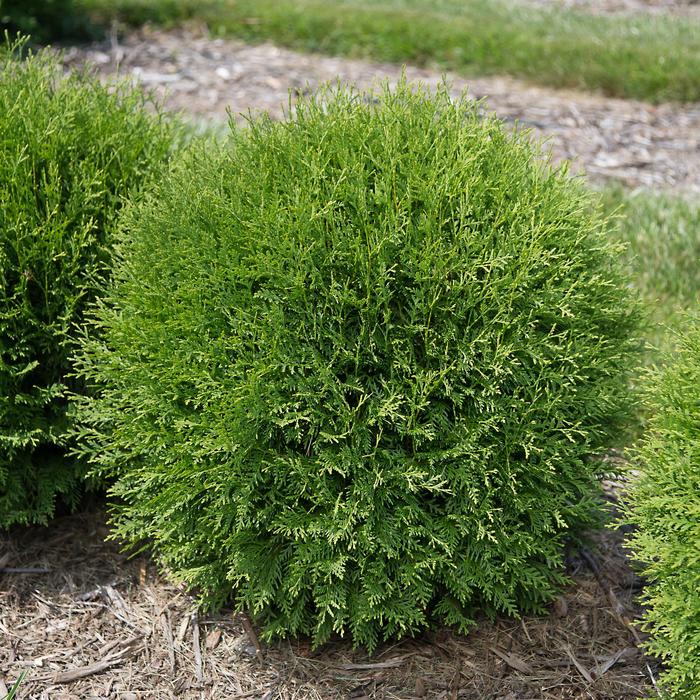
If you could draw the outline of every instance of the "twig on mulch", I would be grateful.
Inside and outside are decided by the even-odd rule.
[[[263,650],[256,632],[255,631],[247,614],[241,613],[240,618],[245,631],[250,641],[255,648],[257,657],[262,659],[263,655]]]
[[[621,660],[632,657],[632,658],[638,654],[638,650],[633,647],[625,647],[607,659],[603,665],[598,667],[595,672],[596,677],[599,678],[609,671],[613,666]]]
[[[191,618],[193,648],[195,665],[195,676],[197,683],[199,686],[203,685],[204,680],[203,673],[203,668],[200,641],[198,616],[196,611],[193,611]]]
[[[395,657],[382,662],[370,663],[358,663],[340,664],[335,667],[339,669],[349,671],[352,670],[375,670],[393,668],[401,666],[406,662],[407,657]]]
[[[64,684],[71,683],[75,681],[92,675],[101,673],[124,661],[122,658],[109,658],[104,660],[79,668],[56,674],[52,679],[53,683],[60,684]]]
[[[7,567],[3,568],[0,568],[0,574],[46,574],[51,573],[51,569],[45,568],[22,568]]]
[[[591,684],[594,682],[594,678],[588,670],[574,654],[570,647],[566,647],[566,652],[568,656],[580,674],[584,679],[587,683]]]
[[[163,630],[166,643],[166,649],[171,673],[175,673],[176,660],[175,653],[174,642],[169,612],[167,610],[163,610],[160,615],[161,625]]]

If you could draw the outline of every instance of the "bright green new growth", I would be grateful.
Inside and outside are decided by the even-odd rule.
[[[648,432],[639,454],[641,475],[632,487],[625,515],[627,523],[639,526],[627,540],[633,554],[643,565],[650,583],[645,592],[647,607],[644,621],[647,630],[652,633],[647,649],[664,659],[667,670],[662,680],[674,699],[694,700],[700,696],[700,402],[697,395],[700,382],[700,325],[696,324],[683,338],[679,354],[656,376],[657,380],[649,403],[652,415]]]
[[[172,146],[171,127],[146,112],[148,100],[123,86],[112,92],[85,73],[62,78],[59,62],[46,53],[20,61],[21,45],[0,47],[0,528],[15,523],[45,522],[53,514],[57,495],[70,505],[77,501],[82,465],[65,456],[70,421],[67,416],[67,391],[80,389],[82,383],[69,379],[74,338],[81,330],[84,311],[107,273],[115,218],[124,197],[139,190],[162,166]]]
[[[149,539],[165,564],[215,606],[230,598],[256,616],[268,636],[308,633],[318,645],[338,631],[373,650],[381,639],[416,632],[434,618],[467,630],[478,614],[540,610],[561,585],[564,541],[593,518],[602,463],[595,458],[615,438],[629,411],[626,384],[637,314],[616,263],[620,247],[610,242],[595,203],[576,182],[536,161],[537,151],[524,137],[510,134],[466,99],[452,102],[445,88],[434,97],[406,85],[368,97],[338,89],[300,106],[287,122],[253,121],[247,130],[234,130],[230,147],[219,157],[196,156],[165,182],[149,203],[128,209],[114,290],[97,314],[102,340],[85,344],[80,368],[100,392],[82,405],[83,437],[98,471],[116,479],[114,520],[118,535],[135,544]]]

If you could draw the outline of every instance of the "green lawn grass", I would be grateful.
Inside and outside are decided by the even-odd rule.
[[[677,343],[676,332],[683,331],[688,322],[688,315],[698,313],[700,297],[700,199],[672,194],[656,194],[648,190],[628,191],[619,186],[609,186],[603,189],[603,201],[607,210],[619,214],[615,235],[628,244],[626,263],[635,285],[639,290],[648,310],[649,324],[646,337],[649,344],[648,363],[655,362],[659,351],[673,349]]]
[[[546,85],[592,90],[612,95],[658,102],[666,100],[692,101],[700,99],[700,34],[696,20],[670,17],[604,17],[560,10],[543,11],[505,0],[82,0],[85,6],[104,22],[117,18],[132,25],[148,21],[172,25],[193,18],[207,23],[213,32],[253,41],[269,40],[296,49],[457,70],[469,75],[508,74]]]

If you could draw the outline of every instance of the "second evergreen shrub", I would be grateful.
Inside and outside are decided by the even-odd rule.
[[[0,46],[0,528],[16,523],[45,522],[53,513],[58,498],[73,505],[80,492],[84,466],[70,456],[68,393],[82,390],[82,384],[71,377],[75,338],[84,332],[83,314],[108,274],[116,215],[126,197],[137,193],[163,169],[173,147],[174,127],[150,112],[150,100],[123,86],[110,90],[86,72],[64,77],[58,60],[46,52],[22,60],[23,41],[11,46]]]
[[[700,401],[698,391],[700,384],[700,324],[696,320],[694,328],[683,337],[678,355],[668,359],[667,367],[657,373],[649,404],[652,410],[648,431],[639,454],[640,475],[633,483],[627,504],[626,521],[637,527],[628,538],[628,543],[636,559],[642,564],[649,583],[645,592],[646,609],[644,623],[651,636],[647,648],[664,660],[667,670],[661,680],[673,699],[694,700],[700,696]]]
[[[98,393],[81,407],[84,433],[96,470],[114,479],[116,533],[134,543],[149,541],[164,563],[213,605],[232,599],[259,619],[268,635],[309,633],[317,645],[337,631],[372,649],[382,638],[414,632],[435,619],[467,629],[478,614],[540,610],[561,585],[564,542],[590,520],[599,496],[600,454],[615,438],[628,415],[627,372],[631,365],[636,309],[617,265],[618,252],[593,201],[577,183],[539,162],[536,149],[464,100],[452,102],[445,88],[433,96],[404,84],[368,99],[344,90],[322,94],[281,124],[263,118],[235,133],[221,157],[197,156],[165,182],[151,200],[127,214],[114,290],[97,316],[103,340],[85,344],[80,367]]]

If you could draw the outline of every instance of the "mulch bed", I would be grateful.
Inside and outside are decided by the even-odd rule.
[[[653,693],[659,665],[639,651],[640,634],[630,622],[640,613],[636,600],[642,585],[621,549],[619,534],[611,531],[594,532],[592,546],[571,553],[567,566],[573,581],[545,616],[483,621],[466,637],[443,629],[382,647],[372,658],[339,639],[314,652],[305,638],[264,645],[245,616],[225,611],[211,617],[197,611],[192,598],[162,575],[148,556],[126,557],[114,542],[105,542],[108,529],[103,508],[57,519],[49,528],[19,528],[0,536],[0,695],[23,670],[28,672],[19,697],[52,700],[107,698],[124,700],[174,698],[252,698],[274,700],[436,698],[482,700],[629,700]]]

